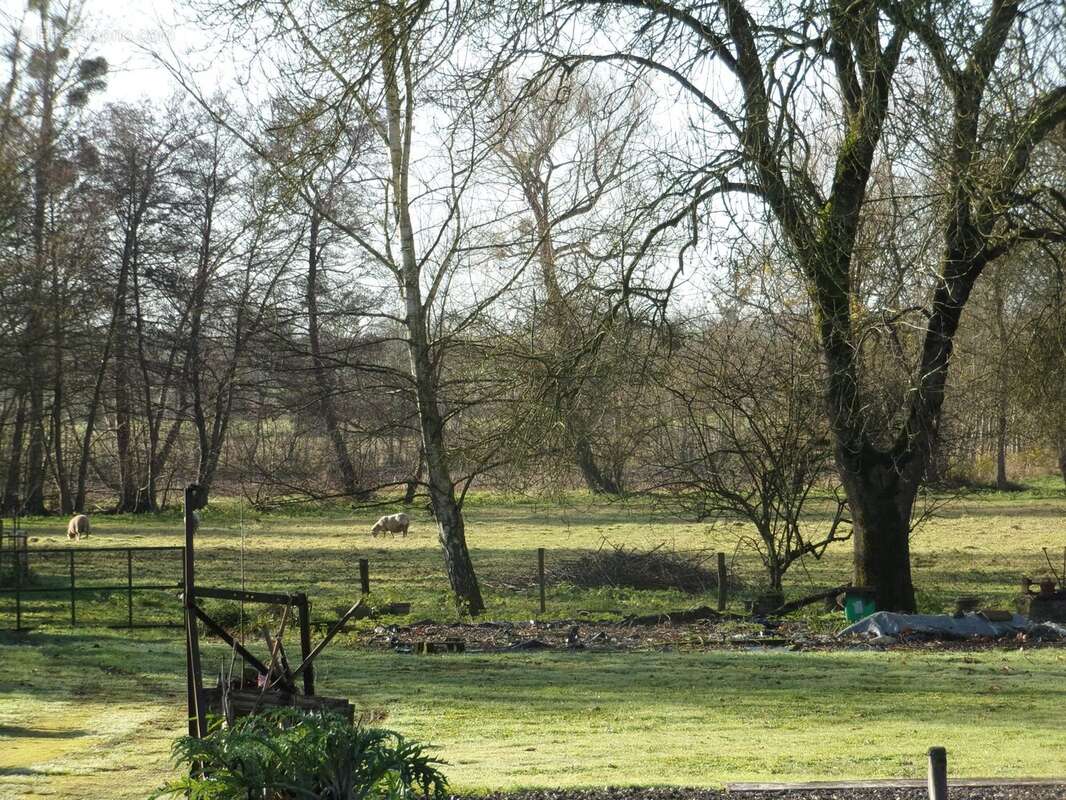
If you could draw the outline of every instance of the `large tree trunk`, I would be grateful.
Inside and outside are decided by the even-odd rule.
[[[309,339],[314,377],[319,398],[319,406],[325,431],[333,449],[342,489],[352,500],[365,497],[366,493],[358,484],[355,468],[342,435],[333,399],[333,382],[322,355],[318,307],[319,280],[318,275],[320,248],[319,238],[321,218],[318,212],[315,208],[311,210],[306,294],[309,332]]]
[[[847,495],[853,526],[853,581],[856,586],[869,587],[875,591],[877,608],[912,613],[916,608],[910,563],[909,540],[911,525],[911,513],[917,485],[901,476],[896,465],[885,455],[869,449],[857,457],[838,451],[841,476]]]
[[[386,20],[382,26],[382,57],[389,150],[393,183],[393,207],[399,231],[401,257],[400,274],[404,301],[408,348],[424,450],[429,494],[438,529],[447,574],[458,603],[468,612],[475,615],[484,610],[484,604],[465,538],[465,525],[449,468],[444,436],[444,425],[438,402],[436,377],[428,334],[428,309],[422,304],[421,271],[418,261],[409,203],[408,185],[414,88],[407,80],[403,82],[405,97],[401,100],[401,74],[409,74],[408,53],[389,27],[394,21]]]

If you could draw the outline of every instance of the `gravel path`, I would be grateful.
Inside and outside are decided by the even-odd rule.
[[[899,788],[831,789],[743,792],[733,793],[715,790],[672,788],[613,788],[578,790],[534,790],[515,793],[494,793],[483,796],[480,800],[928,800],[927,790],[923,788]],[[1055,786],[950,787],[949,794],[950,800],[1066,800],[1066,783]]]

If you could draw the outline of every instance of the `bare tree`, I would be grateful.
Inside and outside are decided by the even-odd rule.
[[[361,2],[338,10],[313,1],[302,4],[263,2],[240,5],[241,20],[264,14],[271,22],[278,40],[295,53],[292,64],[276,63],[279,93],[286,91],[293,105],[303,109],[308,121],[326,120],[313,146],[281,163],[251,134],[243,137],[252,150],[292,177],[304,199],[393,281],[402,309],[398,315],[380,311],[379,317],[401,324],[409,369],[406,388],[414,397],[425,465],[424,477],[451,586],[462,607],[477,614],[485,607],[467,546],[461,500],[477,472],[454,476],[455,450],[449,447],[445,426],[452,415],[440,396],[443,352],[511,283],[508,279],[486,291],[471,293],[467,307],[446,317],[440,306],[457,298],[451,279],[472,261],[474,250],[467,250],[472,224],[466,219],[466,191],[472,176],[472,161],[484,150],[475,133],[465,128],[467,140],[447,134],[434,155],[421,159],[424,144],[414,132],[423,101],[434,94],[437,71],[445,66],[459,32],[462,15],[426,2]],[[345,220],[331,213],[310,176],[347,144],[348,128],[368,126],[379,150],[358,178],[379,190],[379,201],[388,215]],[[423,161],[438,180],[415,173],[417,162]]]
[[[624,226],[621,221],[632,200],[620,196],[626,188],[633,192],[639,168],[630,144],[645,123],[647,110],[636,96],[599,85],[580,71],[512,87],[504,77],[497,76],[493,115],[499,129],[495,150],[506,178],[519,189],[528,213],[519,220],[517,245],[534,253],[543,292],[543,309],[533,309],[540,341],[537,354],[544,374],[547,399],[556,409],[568,447],[589,491],[617,495],[623,491],[621,470],[611,469],[594,447],[607,387],[594,381],[597,370],[593,360],[607,355],[602,348],[588,348],[601,325],[608,325],[607,306],[594,290],[606,248],[596,244]]]
[[[1049,134],[1066,119],[1066,90],[1054,65],[1063,45],[1062,12],[1040,3],[994,2],[986,9],[967,4],[867,2],[810,7],[749,4],[735,0],[707,4],[664,2],[642,4],[589,0],[547,7],[553,24],[529,31],[575,31],[594,14],[634,33],[617,48],[572,35],[550,39],[549,69],[595,62],[670,81],[690,103],[703,138],[703,159],[681,173],[690,199],[663,224],[699,223],[697,211],[719,196],[747,197],[765,209],[806,286],[826,368],[825,394],[837,461],[854,522],[854,581],[875,588],[880,608],[914,610],[909,548],[912,508],[937,437],[955,334],[971,291],[987,265],[1025,241],[1061,238],[1061,209],[1032,158]],[[871,381],[861,359],[855,313],[878,299],[858,296],[856,242],[879,153],[890,152],[932,161],[928,191],[939,242],[937,264],[916,321],[921,331],[904,401],[884,428],[869,417],[866,393]],[[1047,210],[1042,214],[1018,213],[1022,208]]]
[[[689,324],[678,349],[657,378],[664,397],[656,432],[649,491],[664,507],[699,520],[742,519],[755,527],[755,535],[740,538],[761,558],[770,590],[781,590],[784,575],[793,563],[806,557],[820,558],[831,544],[851,538],[850,526],[834,473],[832,449],[817,391],[819,367],[815,350],[772,320],[758,317]],[[828,524],[815,532],[808,507],[813,493],[836,495]]]
[[[107,69],[106,60],[75,55],[74,47],[80,24],[81,6],[77,3],[33,3],[37,21],[34,39],[17,39],[11,58],[12,70],[5,101],[9,108],[17,89],[20,53],[25,60],[23,74],[28,77],[26,113],[17,123],[24,127],[25,157],[31,166],[27,173],[29,199],[26,210],[29,249],[25,271],[25,320],[20,339],[20,355],[24,366],[25,402],[20,402],[12,438],[5,494],[9,508],[22,495],[21,507],[28,513],[44,513],[48,424],[46,413],[49,390],[53,396],[53,408],[63,408],[64,384],[62,370],[56,370],[56,358],[61,359],[62,343],[55,338],[56,329],[48,325],[49,314],[62,307],[57,264],[48,243],[55,232],[48,215],[56,192],[67,182],[72,166],[63,156],[65,140],[76,118],[73,112],[85,104],[91,92],[101,89]],[[60,431],[53,430],[53,443],[60,448],[57,468],[63,469]],[[23,440],[28,435],[28,444],[23,465]],[[57,417],[54,412],[50,417],[54,428]],[[64,506],[72,505],[65,497]]]

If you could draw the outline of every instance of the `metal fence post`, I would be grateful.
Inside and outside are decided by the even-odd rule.
[[[71,627],[76,626],[76,602],[75,579],[75,560],[74,551],[72,548],[69,552],[70,591],[71,599]]]
[[[133,579],[132,556],[132,548],[127,548],[127,598],[128,610],[128,628],[133,629]]]

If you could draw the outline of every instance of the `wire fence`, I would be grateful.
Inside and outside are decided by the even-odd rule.
[[[87,625],[113,627],[169,627],[181,624],[181,608],[176,596],[180,591],[184,548],[179,546],[143,546],[80,548],[31,548],[17,545],[0,548],[0,629],[20,631],[46,625]]]

